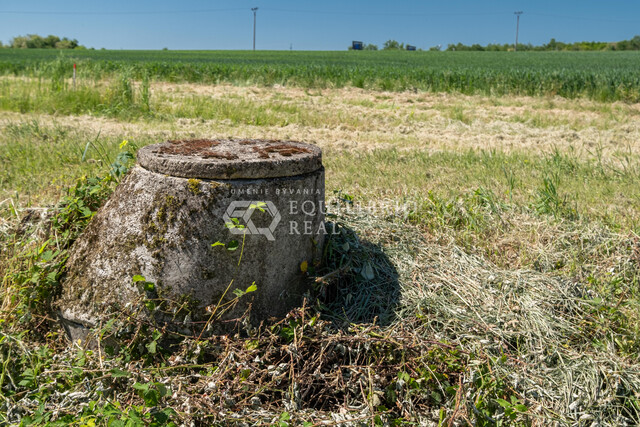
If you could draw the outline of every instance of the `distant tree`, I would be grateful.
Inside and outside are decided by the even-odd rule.
[[[623,40],[616,43],[616,50],[629,50],[629,43],[627,40]]]
[[[12,38],[9,43],[10,48],[27,48],[27,38],[23,36],[19,36]]]
[[[397,42],[396,40],[392,40],[390,39],[385,42],[383,46],[383,50],[400,50],[404,49],[404,44],[402,43]]]
[[[503,46],[498,44],[488,44],[485,49],[487,51],[501,51],[503,50]]]
[[[27,48],[35,48],[37,49],[46,47],[45,40],[45,39],[38,35],[34,34],[35,35],[28,35],[27,38]]]
[[[75,49],[81,47],[76,39],[70,40],[65,37],[61,40],[57,42],[54,46],[57,49]]]
[[[368,44],[364,46],[364,50],[376,51],[378,50],[378,46],[374,44]]]
[[[542,46],[547,50],[557,50],[558,48],[558,44],[555,38],[551,38],[549,42],[550,43],[548,43]]]
[[[440,51],[441,49],[441,45],[436,45],[438,46],[433,46],[429,48],[429,51]]]
[[[44,39],[44,43],[45,47],[49,48],[53,48],[57,46],[55,45],[61,41],[59,37],[54,35],[50,35],[45,38]]]

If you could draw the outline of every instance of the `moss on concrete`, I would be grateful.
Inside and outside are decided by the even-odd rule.
[[[166,243],[166,235],[170,226],[174,224],[179,210],[184,202],[179,200],[174,196],[170,195],[156,194],[153,202],[149,209],[142,218],[142,228],[143,232],[146,237],[145,242],[145,246],[150,250],[158,250],[162,244]]]
[[[188,179],[187,184],[188,189],[192,194],[196,195],[200,195],[202,192],[200,188],[200,183],[202,182],[198,179],[195,179],[191,178],[193,179]]]

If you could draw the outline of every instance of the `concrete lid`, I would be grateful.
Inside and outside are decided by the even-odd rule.
[[[194,139],[192,140],[176,140],[145,146],[138,151],[138,163],[147,170],[177,177],[207,179],[256,179],[294,176],[312,172],[322,168],[322,154],[319,147],[309,144],[291,141],[236,139]]]

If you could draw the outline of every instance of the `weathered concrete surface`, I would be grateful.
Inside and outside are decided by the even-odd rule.
[[[155,300],[160,308],[142,310],[142,315],[168,324],[172,328],[185,333],[198,333],[210,315],[206,308],[217,305],[232,279],[232,284],[223,302],[235,297],[231,291],[237,288],[245,291],[254,281],[258,290],[242,297],[235,309],[225,315],[225,319],[231,319],[241,315],[252,304],[250,316],[253,322],[283,315],[300,303],[307,286],[299,266],[305,260],[310,265],[320,257],[324,235],[324,170],[321,166],[315,170],[301,175],[264,179],[207,180],[169,176],[137,166],[130,172],[72,247],[62,296],[57,305],[68,333],[82,337],[82,327],[90,328],[105,322],[116,313],[140,305],[142,300]],[[237,266],[242,247],[232,252],[221,246],[211,247],[216,242],[229,243],[236,239],[241,247],[244,237],[244,247],[241,263]],[[156,285],[151,291],[131,282],[134,275],[141,275]],[[231,230],[224,224],[235,216],[248,228]],[[249,203],[265,202],[266,213],[249,209]],[[217,328],[214,333],[229,328]]]
[[[140,165],[151,171],[178,177],[206,179],[256,179],[299,175],[315,171],[322,167],[320,147],[297,142],[285,141],[241,140],[203,140],[170,141],[145,147],[139,150],[138,157]]]

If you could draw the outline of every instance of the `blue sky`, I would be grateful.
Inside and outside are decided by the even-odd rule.
[[[253,17],[250,7],[257,7],[257,49],[344,50],[354,39],[381,45],[390,38],[424,48],[451,43],[512,43],[515,37],[516,20],[513,11],[524,11],[520,23],[520,42],[538,44],[546,42],[551,38],[569,42],[586,40],[613,41],[628,39],[640,33],[640,2],[636,0],[580,1],[573,0],[507,1],[454,0],[450,1],[363,0],[310,2],[286,0],[244,0],[224,1],[184,0],[180,2],[161,0],[126,1],[122,0],[97,1],[61,0],[8,1],[0,0],[0,40],[6,44],[13,36],[34,33],[42,35],[53,34],[75,38],[88,47],[120,49],[251,49]]]

